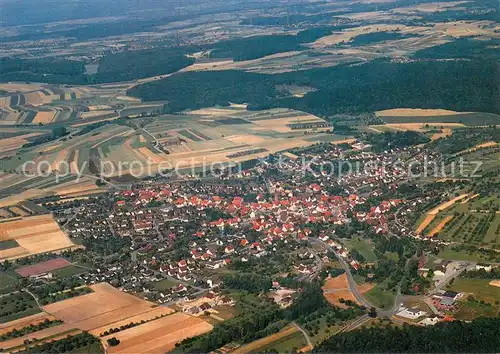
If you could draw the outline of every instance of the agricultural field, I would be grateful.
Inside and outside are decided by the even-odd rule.
[[[383,284],[378,284],[372,288],[364,294],[365,297],[369,302],[378,307],[386,309],[391,308],[394,304],[395,296],[393,292],[384,290]]]
[[[118,346],[108,348],[108,352],[113,353],[148,352],[162,353],[170,351],[175,348],[175,344],[187,338],[193,337],[208,332],[213,328],[211,324],[200,319],[181,313],[176,313],[171,315],[113,334],[103,338],[103,340],[114,337],[121,341]]]
[[[500,287],[492,285],[495,283],[489,279],[475,279],[463,277],[459,277],[447,288],[453,291],[462,292],[466,294],[464,298],[458,303],[458,310],[454,313],[454,317],[461,320],[470,320],[482,316],[492,317],[497,316],[500,309],[499,300],[500,302]]]
[[[242,346],[233,351],[234,354],[244,354],[254,352],[262,352],[271,351],[282,352],[297,351],[306,346],[307,342],[301,332],[293,325],[288,325],[280,331],[276,333]]]
[[[17,220],[0,223],[0,241],[14,241],[18,244],[11,244],[12,247],[2,250],[0,260],[9,260],[23,257],[34,254],[58,251],[74,248],[75,246],[71,241],[64,233],[51,215],[41,215],[39,216],[27,217]]]
[[[41,262],[34,265],[21,267],[16,269],[16,273],[23,277],[28,277],[41,274],[50,272],[69,266],[70,262],[62,258],[56,258],[48,261]]]
[[[456,203],[444,210],[440,210],[430,222],[422,229],[424,234],[430,237],[437,237],[443,240],[483,246],[496,246],[500,241],[500,215],[494,211],[498,209],[498,196],[494,195],[475,195]]]
[[[425,214],[424,213],[425,217],[421,218],[416,228],[416,233],[419,234],[423,233],[426,228],[430,225],[439,213],[449,208],[458,202],[468,197],[468,194],[462,194],[437,206]]]
[[[155,164],[162,164],[165,168],[177,166],[181,167],[200,166],[211,163],[225,163],[246,161],[264,155],[296,147],[309,146],[326,137],[336,140],[333,135],[328,136],[321,131],[328,131],[328,124],[323,120],[317,117],[297,111],[282,109],[255,112],[247,111],[245,106],[239,105],[234,105],[230,107],[209,108],[188,112],[180,117],[174,116],[160,117],[154,122],[144,128],[158,143],[153,147],[140,148],[138,153],[151,160]],[[313,135],[304,136],[305,132],[317,132]],[[169,154],[157,151],[159,146]]]
[[[8,294],[0,298],[1,309],[0,316],[0,323],[2,324],[2,328],[5,327],[9,327],[10,321],[15,321],[23,318],[24,317],[33,315],[39,313],[41,311],[34,299],[27,293],[22,292],[20,293],[12,294]]]
[[[496,301],[500,301],[500,287],[489,284],[493,281],[490,279],[478,279],[462,277],[458,277],[447,289],[454,291],[467,293],[469,294],[473,294],[477,300],[483,300],[490,303],[495,303]]]
[[[349,289],[347,277],[345,273],[334,278],[330,277],[326,278],[325,284],[322,288],[323,290],[323,294],[328,302],[336,306],[344,309],[348,307],[343,300],[349,300],[353,302],[357,302],[357,301],[352,293]],[[358,286],[358,290],[359,290],[361,294],[368,294],[374,285],[366,283]]]
[[[158,307],[154,304],[122,292],[105,283],[100,283],[90,287],[93,292],[44,306],[40,310],[32,298],[25,293],[26,307],[13,309],[4,309],[13,313],[2,317],[3,323],[0,328],[1,333],[10,331],[15,328],[22,328],[30,324],[40,323],[46,319],[60,321],[56,325],[2,342],[2,348],[22,347],[26,340],[36,339],[41,341],[78,333],[82,331],[88,331],[95,336],[100,338],[106,347],[108,337],[118,337],[122,343],[117,347],[109,348],[112,352],[119,352],[132,350],[160,352],[168,351],[174,348],[175,343],[188,337],[201,334],[211,330],[212,326],[203,320],[180,313],[175,313],[172,309],[165,307]],[[122,328],[119,332],[108,335],[108,331],[114,328]],[[128,330],[121,327],[131,325]]]
[[[370,242],[372,241],[359,238],[353,238],[349,240],[343,240],[343,242],[350,251],[355,250],[363,257],[366,262],[376,262],[377,258],[373,250],[374,246]]]
[[[426,125],[430,127],[442,127],[458,128],[466,126],[485,126],[498,123],[500,116],[490,113],[458,112],[439,109],[389,109],[391,110],[380,111],[376,112],[376,116],[383,120],[389,126],[404,126],[422,129]]]

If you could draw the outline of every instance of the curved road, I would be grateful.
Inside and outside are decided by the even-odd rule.
[[[365,307],[369,308],[374,307],[376,310],[378,316],[392,318],[392,316],[397,310],[399,306],[399,301],[400,291],[398,287],[398,289],[395,301],[391,309],[385,310],[377,307],[368,302],[361,294],[358,289],[356,281],[354,279],[350,270],[350,267],[344,259],[329,245],[325,242],[319,239],[314,238],[310,238],[310,242],[319,242],[335,255],[340,264],[345,271],[347,277],[349,289],[352,293],[357,301]]]

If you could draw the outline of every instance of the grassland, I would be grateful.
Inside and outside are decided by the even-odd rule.
[[[164,291],[170,289],[179,283],[168,279],[162,279],[164,280],[159,280],[161,281],[151,283],[151,284],[154,288],[155,289],[159,291]]]
[[[484,126],[494,124],[498,124],[500,117],[499,115],[487,113],[459,113],[450,111],[436,110],[421,110],[419,115],[418,110],[403,111],[399,112],[401,115],[397,116],[399,110],[390,110],[393,111],[389,114],[382,112],[378,112],[378,116],[387,124],[401,124],[416,123],[438,125],[436,126],[443,125],[445,126],[450,123],[461,124],[468,126]]]
[[[20,293],[18,294],[12,294],[5,296],[0,299],[1,307],[0,305],[1,310],[0,323],[5,323],[23,318],[40,312],[41,311],[33,298],[29,294],[25,293]]]
[[[391,308],[394,304],[395,296],[393,292],[384,290],[383,285],[378,283],[376,286],[364,294],[365,297],[369,302],[378,307],[385,309]]]
[[[460,202],[454,204],[445,210],[439,211],[423,230],[423,234],[430,236],[437,236],[442,240],[459,242],[467,244],[471,244],[484,247],[494,247],[500,243],[500,214],[495,212],[499,204],[499,199],[496,194],[483,196],[477,195],[472,195]],[[420,229],[424,223],[421,223]]]
[[[71,265],[66,267],[59,269],[51,271],[51,272],[55,277],[62,278],[70,277],[81,274],[87,272],[87,269],[73,265]]]
[[[296,329],[293,325],[289,325],[280,331],[267,337],[262,338],[238,348],[232,353],[237,354],[244,354],[254,352],[262,352],[271,351],[283,352],[296,351],[306,346],[307,342],[301,332]]]
[[[477,300],[483,300],[490,303],[495,303],[496,301],[500,301],[500,287],[489,285],[491,279],[474,279],[472,278],[458,277],[448,289],[459,292],[469,293],[474,295]]]
[[[346,245],[348,249],[352,250],[353,249],[357,250],[361,255],[368,262],[374,262],[378,259],[377,258],[373,251],[373,245],[369,245],[371,244],[366,240],[361,238],[352,238],[354,239],[343,241]]]

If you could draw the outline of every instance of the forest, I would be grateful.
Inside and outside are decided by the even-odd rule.
[[[404,34],[396,31],[394,32],[380,31],[382,32],[374,32],[363,34],[358,35],[353,38],[349,43],[353,46],[362,46],[384,41],[392,40],[396,40],[410,38],[418,36],[414,34]]]
[[[83,332],[72,336],[70,334],[65,338],[28,347],[23,353],[67,353],[71,352],[76,353],[102,353],[103,349],[99,340],[87,332]]]
[[[83,62],[61,59],[57,60],[47,59],[20,59],[4,58],[0,60],[0,81],[4,82],[17,81],[28,81],[69,84],[90,84],[125,81],[165,74],[175,72],[193,63],[195,59],[187,57],[184,49],[161,47],[153,49],[136,51],[128,51],[107,55],[100,59],[97,73],[92,75],[86,75]]]
[[[427,48],[417,51],[413,57],[420,58],[440,59],[449,58],[480,59],[500,59],[500,51],[497,49],[500,44],[500,40],[480,40],[468,38],[463,38],[451,42]]]
[[[213,72],[192,72],[173,75],[166,79],[140,85],[128,91],[129,95],[141,98],[146,101],[165,100],[170,101],[165,107],[166,113],[171,113],[217,105],[227,105],[231,102],[249,104],[249,109],[257,110],[278,107],[285,107],[299,110],[326,117],[340,113],[352,113],[369,112],[399,107],[416,108],[442,108],[460,111],[467,111],[500,113],[498,102],[500,91],[497,82],[498,67],[495,61],[427,61],[403,63],[395,63],[382,59],[355,66],[340,66],[269,75],[229,70]],[[283,84],[315,87],[317,91],[310,92],[302,98],[284,97],[275,87]]]
[[[373,150],[377,152],[382,152],[382,151],[394,148],[400,148],[427,143],[431,140],[423,134],[418,132],[412,131],[407,131],[403,132],[385,132],[381,134],[369,134],[366,139],[368,143],[372,145]]]
[[[363,353],[367,352],[374,353],[439,353],[488,352],[495,353],[500,351],[500,318],[479,318],[469,323],[460,321],[452,322],[443,322],[434,326],[424,327],[410,326],[378,328],[367,328],[339,334],[331,337],[313,350],[318,353],[329,353],[333,352],[348,353]]]
[[[276,35],[254,36],[229,40],[204,46],[202,50],[210,50],[210,58],[232,58],[237,61],[251,60],[278,53],[303,50],[306,49],[301,44],[313,42],[320,38],[331,34],[333,30],[340,30],[349,26],[322,26],[324,27],[310,28],[299,32],[295,35]]]

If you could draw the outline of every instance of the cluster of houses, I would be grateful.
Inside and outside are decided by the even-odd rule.
[[[194,300],[186,301],[178,304],[181,308],[184,313],[187,313],[193,316],[198,316],[203,315],[208,313],[213,314],[218,314],[217,307],[222,306],[235,306],[235,301],[230,297],[226,295],[221,294],[213,290],[212,290],[207,293]]]
[[[384,200],[374,205],[369,204],[369,197],[380,195],[382,187],[393,188],[397,182],[405,178],[405,170],[392,163],[400,151],[392,151],[376,154],[360,150],[348,159],[355,161],[375,160],[379,165],[347,174],[337,179],[319,168],[317,163],[307,176],[302,175],[302,163],[297,156],[313,157],[318,161],[343,158],[344,150],[333,145],[326,145],[308,150],[285,154],[279,160],[267,159],[257,168],[240,175],[245,179],[165,182],[150,181],[138,184],[127,190],[115,191],[104,199],[84,201],[66,227],[72,237],[81,239],[130,238],[129,257],[121,257],[119,261],[109,255],[113,265],[91,274],[89,281],[109,281],[128,291],[137,292],[160,302],[167,302],[194,293],[197,287],[206,287],[207,274],[217,274],[220,268],[227,267],[233,262],[249,262],[282,250],[287,243],[306,243],[309,237],[316,237],[327,243],[356,270],[360,267],[359,262],[351,256],[347,249],[329,237],[334,226],[348,224],[353,220],[370,225],[376,233],[389,233],[389,219],[403,201],[396,199]],[[313,255],[299,256],[294,265],[296,274],[306,275],[315,273],[314,261],[306,262]],[[179,284],[167,291],[158,291],[149,285],[163,279],[175,280]],[[98,260],[106,264],[108,258]],[[180,243],[183,250],[176,249]]]

